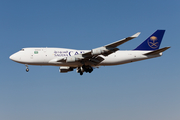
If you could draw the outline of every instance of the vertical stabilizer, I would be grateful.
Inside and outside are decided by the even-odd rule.
[[[136,48],[133,50],[155,50],[159,49],[159,47],[161,43],[165,30],[158,30],[156,31],[150,36],[142,43]]]

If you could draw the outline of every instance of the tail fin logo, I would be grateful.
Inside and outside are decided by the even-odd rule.
[[[158,47],[159,45],[157,41],[158,40],[157,37],[153,36],[151,37],[149,37],[151,38],[147,41],[149,46],[154,49]]]

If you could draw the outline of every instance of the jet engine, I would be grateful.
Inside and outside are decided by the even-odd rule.
[[[92,49],[91,52],[92,55],[99,55],[109,51],[108,49],[104,47],[99,47],[101,48]]]
[[[59,70],[61,73],[65,73],[71,71],[73,71],[73,68],[71,67],[65,67],[63,66],[59,68]]]
[[[116,50],[120,50],[117,48],[113,48],[99,47],[101,48],[92,49],[91,51],[91,55],[102,55],[107,56],[112,53],[118,51]]]
[[[76,57],[72,56],[71,57],[67,57],[66,60],[67,63],[72,62],[73,62],[77,61]]]

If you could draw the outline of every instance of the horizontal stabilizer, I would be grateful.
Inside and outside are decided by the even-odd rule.
[[[144,54],[145,55],[151,55],[158,54],[165,51],[166,50],[170,48],[171,47],[165,47],[163,48],[149,52]]]

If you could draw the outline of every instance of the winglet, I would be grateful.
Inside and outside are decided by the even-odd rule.
[[[141,32],[137,32],[137,33],[131,36],[131,37],[135,38],[139,36]]]

